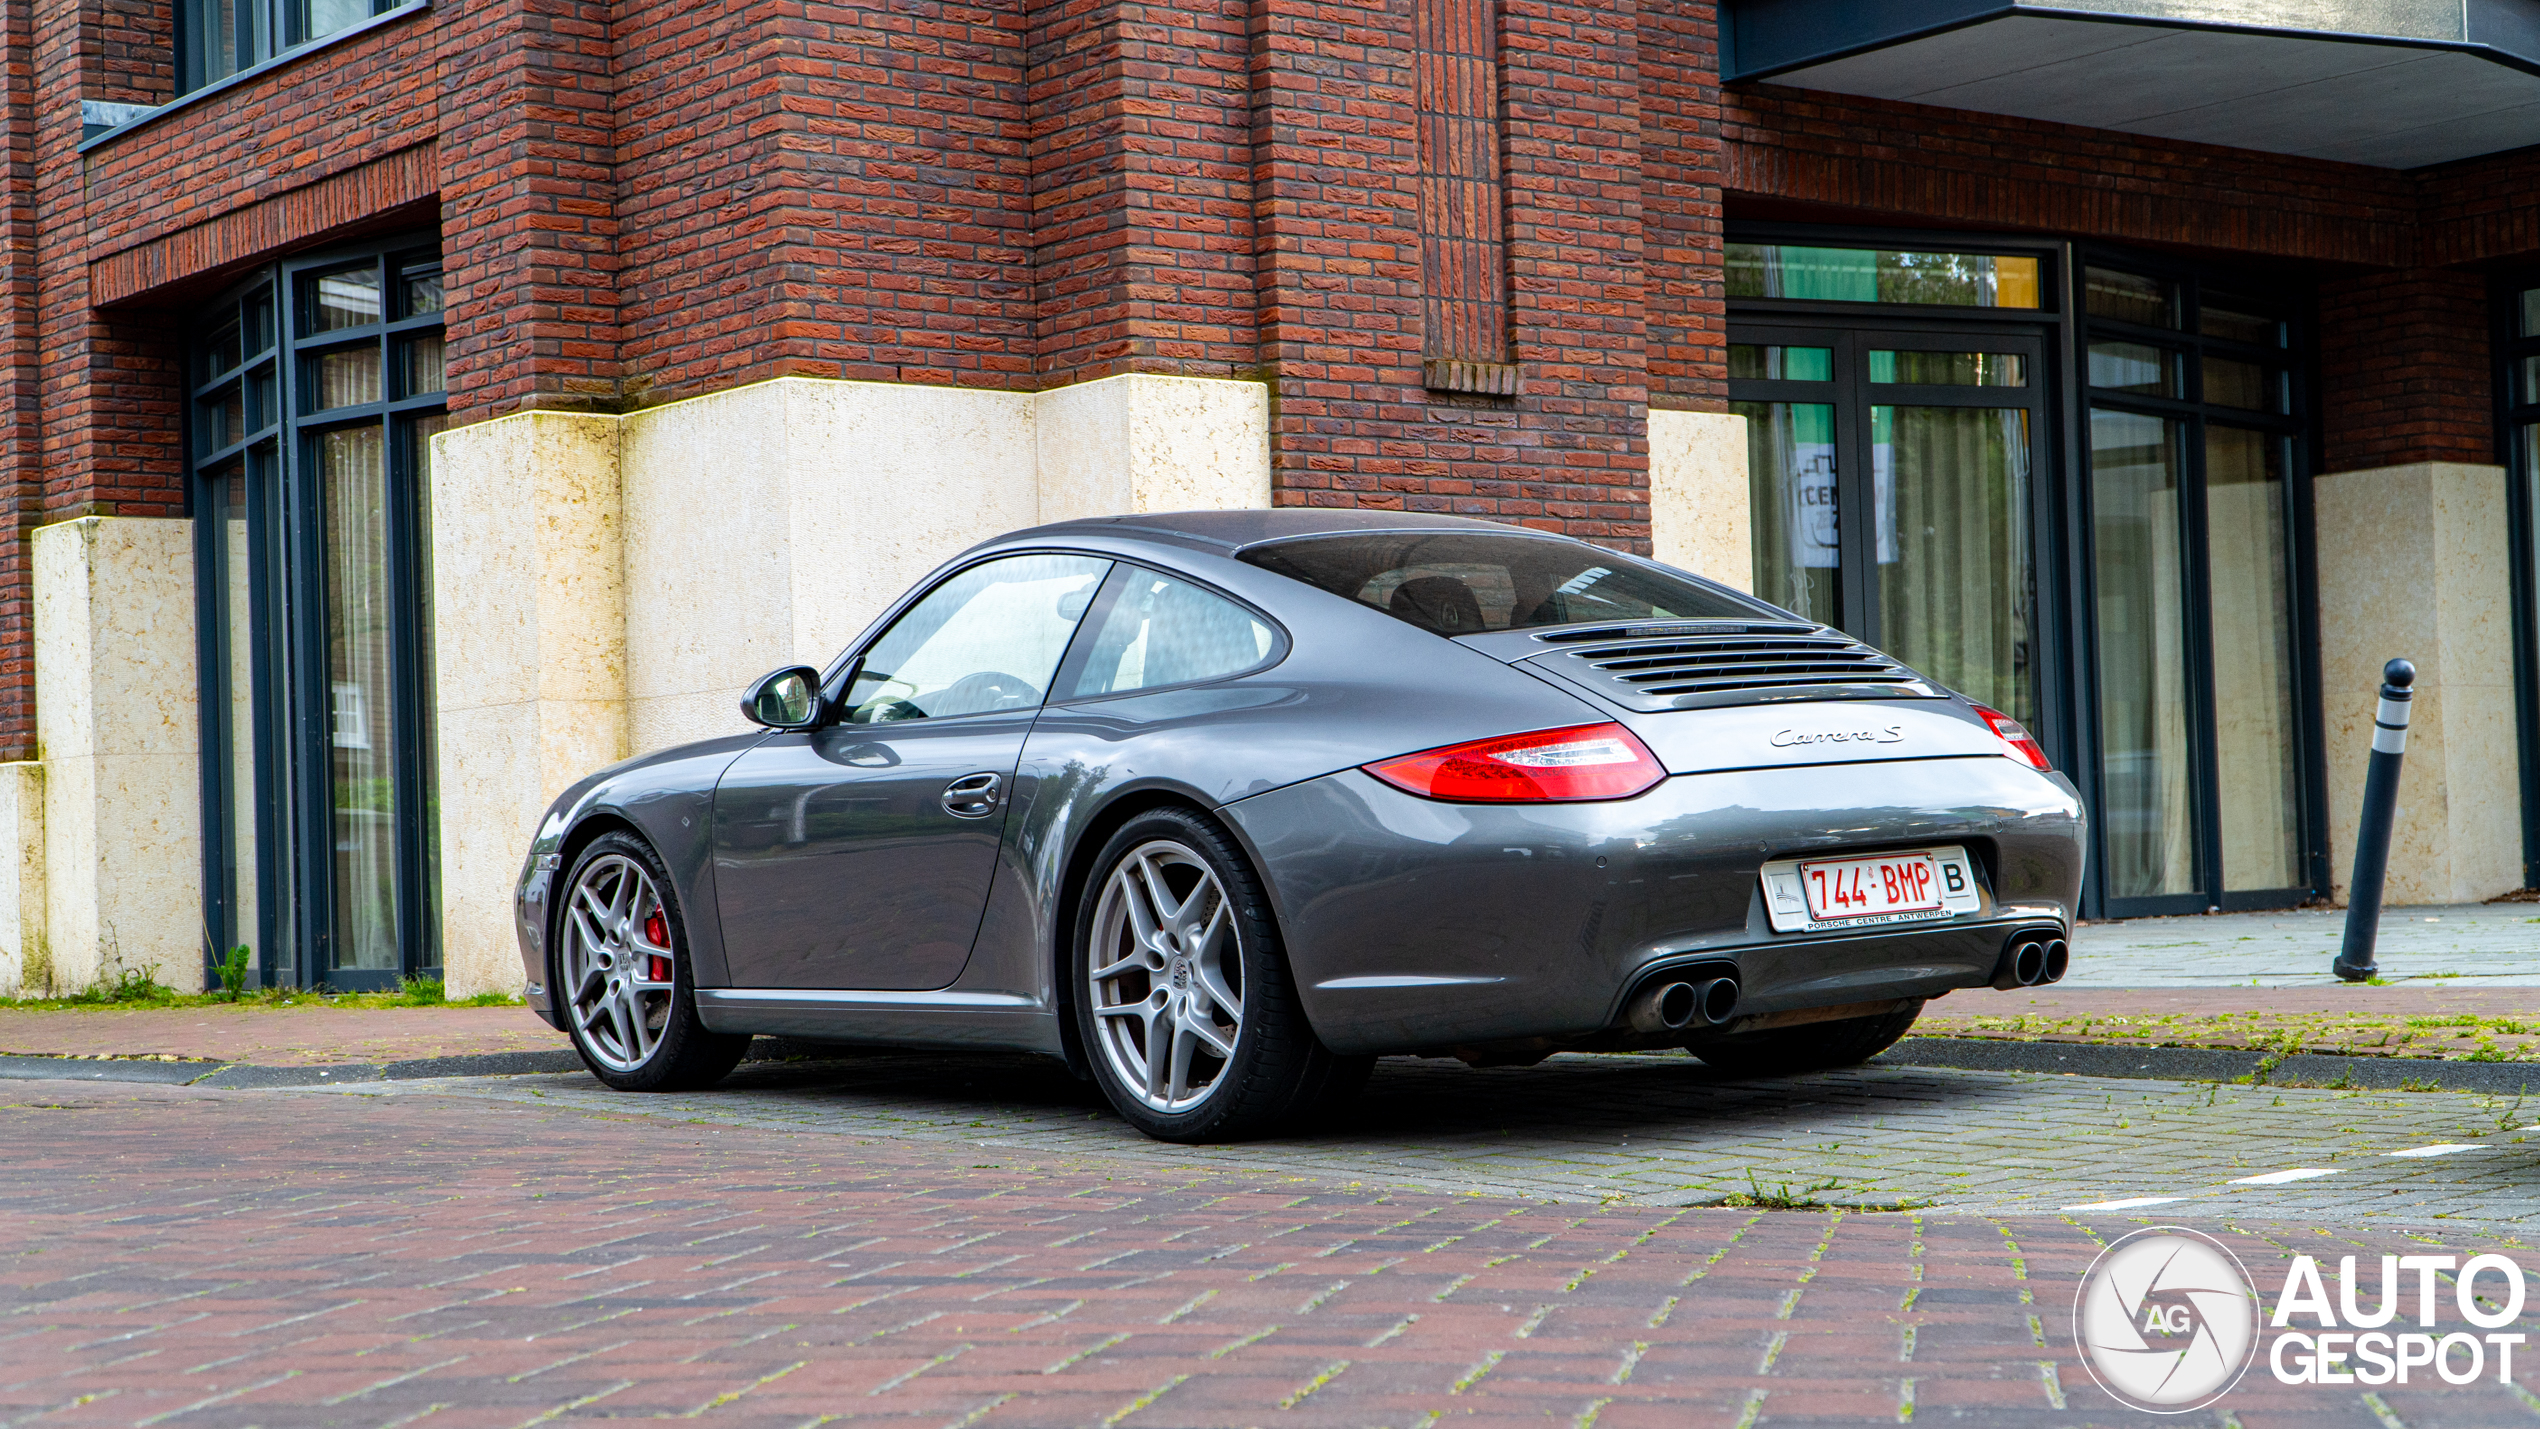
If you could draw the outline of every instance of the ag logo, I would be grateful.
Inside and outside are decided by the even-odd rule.
[[[2086,1365],[2104,1390],[2129,1407],[2156,1413],[2183,1413],[2209,1405],[2233,1386],[2257,1355],[2261,1306],[2240,1263],[2224,1246],[2196,1232],[2176,1227],[2156,1227],[2132,1233],[2104,1249],[2083,1279],[2075,1301],[2074,1332]]]

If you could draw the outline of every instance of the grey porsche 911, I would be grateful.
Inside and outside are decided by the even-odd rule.
[[[1358,1088],[1377,1056],[1409,1054],[1524,1065],[1558,1051],[1681,1048],[1732,1074],[1768,1075],[1858,1063],[1895,1042],[1934,995],[2060,979],[2083,868],[2084,818],[2075,790],[2021,726],[1840,633],[1704,579],[1573,539],[1452,516],[1290,509],[1131,516],[1043,526],[975,546],[907,593],[826,669],[775,670],[743,697],[754,730],[653,753],[590,775],[558,798],[535,834],[515,906],[529,1000],[612,1088],[698,1089],[733,1069],[754,1033],[832,1043],[1035,1052],[1063,1060],[1146,1134],[1175,1141],[1229,1140],[1298,1125]]]

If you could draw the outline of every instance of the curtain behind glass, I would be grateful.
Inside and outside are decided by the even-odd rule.
[[[2031,674],[2035,569],[2029,536],[2030,437],[2025,409],[1881,406],[1872,408],[1874,482],[1879,516],[1880,647],[1938,681],[2029,724],[2036,716]]]
[[[1834,409],[1831,404],[1733,402],[1732,411],[1745,418],[1749,444],[1750,502],[1754,595],[1812,620],[1834,625],[1839,619],[1837,500],[1835,477]]]
[[[2095,409],[2091,414],[2091,467],[2103,804],[2098,812],[2108,857],[2107,886],[2110,897],[2125,898],[2192,892],[2196,887],[2195,817],[2190,783],[2179,444],[2174,422],[2160,417]]]
[[[396,972],[400,967],[396,920],[397,892],[394,686],[392,676],[395,599],[391,584],[389,507],[383,431],[376,424],[324,432],[312,443],[324,514],[334,851],[336,968]]]
[[[254,714],[255,625],[247,480],[243,458],[216,474],[214,490],[220,503],[219,537],[221,570],[220,601],[229,742],[226,752],[229,830],[226,869],[232,922],[227,945],[213,950],[221,956],[240,943],[252,947],[251,959],[269,955],[258,933],[257,726]]]
[[[2231,890],[2281,889],[2305,884],[2295,658],[2282,439],[2265,433],[2209,425],[2205,441],[2218,805],[2224,888]]]

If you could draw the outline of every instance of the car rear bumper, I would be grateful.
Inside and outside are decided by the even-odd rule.
[[[1307,1014],[1325,1043],[1343,1053],[1402,1053],[1529,1039],[1587,1039],[1619,1025],[1631,994],[1679,969],[1734,967],[1741,986],[1740,1016],[1929,996],[1991,983],[2006,938],[2016,928],[2071,924],[2082,874],[2084,817],[2069,783],[1991,755],[1679,775],[1634,799],[1602,803],[1493,806],[1429,802],[1352,769],[1234,803],[1225,811],[1265,868]],[[1980,911],[1937,924],[1775,935],[1763,908],[1758,871],[1775,857],[1953,844],[1970,850],[1984,886]]]

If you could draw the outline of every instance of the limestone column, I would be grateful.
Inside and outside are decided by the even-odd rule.
[[[1653,550],[1659,560],[1751,593],[1753,582],[1746,420],[1733,414],[1652,409],[1647,413],[1650,456],[1650,514]]]
[[[32,540],[38,741],[45,768],[40,781],[20,775],[11,788],[21,799],[41,789],[43,946],[32,955],[50,966],[53,986],[67,991],[143,969],[179,990],[201,990],[204,958],[193,523],[182,519],[90,517],[39,528]],[[17,927],[23,928],[27,900],[22,882]],[[22,846],[15,861],[22,874],[29,860]]]
[[[443,960],[449,995],[520,990],[523,971],[512,926],[511,893],[543,809],[565,786],[626,754],[625,619],[617,417],[532,411],[448,431],[433,438],[431,506]]]
[[[0,763],[0,996],[40,995],[61,989],[51,961],[46,915],[43,766],[35,761]]]
[[[2393,656],[2414,660],[2419,672],[2385,898],[2393,905],[2480,902],[2521,885],[2522,861],[2505,472],[2496,466],[2430,462],[2329,475],[2314,482],[2332,883],[2341,902],[2352,873],[2355,835],[2381,666]]]
[[[1044,522],[1154,511],[1265,508],[1271,504],[1268,386],[1258,382],[1131,374],[1044,391],[1036,399],[1035,426],[1039,519]]]

